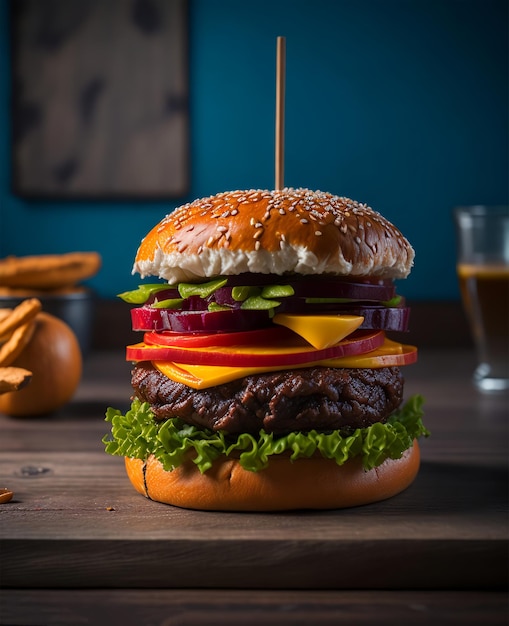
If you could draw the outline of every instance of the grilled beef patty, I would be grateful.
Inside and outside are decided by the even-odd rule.
[[[398,367],[374,369],[341,369],[322,367],[315,367],[247,376],[232,382],[201,390],[196,390],[167,378],[148,362],[142,362],[136,365],[132,373],[132,384],[136,397],[150,404],[157,420],[179,417],[185,422],[199,427],[235,433],[255,433],[262,429],[279,435],[293,431],[345,429],[363,428],[379,421],[384,422],[401,403],[403,394],[403,377]]]

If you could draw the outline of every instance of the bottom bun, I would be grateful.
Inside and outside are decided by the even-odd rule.
[[[227,511],[267,511],[309,509],[331,509],[351,507],[387,499],[406,489],[416,477],[420,464],[420,452],[418,444],[415,440],[413,447],[407,450],[399,460],[387,459],[383,464],[369,471],[363,469],[360,458],[351,459],[342,466],[320,456],[292,461],[287,457],[272,457],[267,468],[257,472],[251,472],[242,468],[238,460],[222,457],[216,459],[211,469],[202,475],[194,463],[190,460],[172,471],[165,471],[161,463],[152,455],[145,461],[133,458],[125,458],[126,469],[129,479],[137,491],[152,500],[188,509]]]

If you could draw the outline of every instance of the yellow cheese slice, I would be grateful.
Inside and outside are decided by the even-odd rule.
[[[350,315],[306,315],[286,314],[283,313],[274,315],[273,323],[284,326],[290,329],[302,337],[317,349],[323,349],[334,345],[346,337],[358,328],[362,323],[365,317]]]
[[[153,361],[154,366],[168,378],[196,389],[203,389],[222,384],[250,375],[289,369],[288,366],[256,367],[238,367],[191,365],[171,362]],[[394,355],[403,355],[416,352],[416,348],[386,339],[384,344],[379,348],[370,352],[354,356],[349,356],[292,366],[291,369],[296,369],[310,367],[311,365],[341,368],[374,368],[391,366],[390,357]]]
[[[193,365],[170,362],[165,362],[153,361],[153,365],[168,378],[177,382],[183,383],[195,389],[202,389],[230,382],[249,375],[281,370],[288,369],[288,366],[258,367],[241,367],[219,366]],[[310,365],[308,364],[299,367],[305,367]]]

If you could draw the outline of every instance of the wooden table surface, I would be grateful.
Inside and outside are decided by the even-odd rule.
[[[130,401],[129,365],[123,361],[123,350],[92,353],[86,360],[84,378],[73,402],[51,418],[23,419],[0,416],[0,487],[8,487],[16,494],[11,502],[0,507],[0,624],[19,625],[93,623],[180,624],[280,623],[284,624],[361,623],[507,624],[508,542],[508,395],[478,395],[469,382],[475,360],[468,350],[421,350],[419,363],[405,369],[406,395],[419,392],[425,396],[425,422],[433,436],[421,442],[422,464],[418,478],[408,490],[389,501],[347,510],[258,514],[188,511],[150,501],[135,492],[126,478],[122,459],[104,454],[101,438],[109,430],[103,416],[107,405],[125,409]]]

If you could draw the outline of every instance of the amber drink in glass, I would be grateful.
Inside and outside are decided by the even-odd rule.
[[[458,246],[457,269],[463,305],[469,322],[477,354],[478,364],[474,374],[474,382],[478,390],[488,392],[509,390],[509,206],[479,206],[459,207],[454,210]]]

